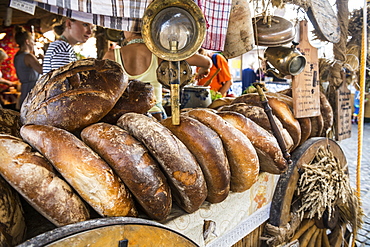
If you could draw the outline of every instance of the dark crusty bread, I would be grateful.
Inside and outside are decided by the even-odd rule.
[[[303,144],[310,136],[311,134],[311,121],[309,117],[306,117],[302,118],[297,118],[301,128],[301,139],[299,145]],[[268,97],[276,97],[280,100],[281,100],[289,106],[289,108],[294,115],[293,106],[293,98],[290,96],[282,93],[276,92],[277,93],[271,92],[266,92],[266,95],[268,95]],[[282,92],[289,93],[288,91],[284,91]]]
[[[65,181],[58,177],[52,166],[42,155],[37,152],[32,151],[31,147],[21,139],[7,135],[0,135],[0,167],[0,173],[34,208],[46,218],[57,226],[61,226],[78,222],[88,220],[90,216],[87,208],[81,199]]]
[[[168,129],[151,117],[136,113],[126,113],[119,118],[117,125],[128,131],[133,136],[146,146],[154,158],[158,161],[170,184],[173,197],[182,209],[189,213],[196,211],[206,199],[207,195],[207,189],[205,179],[201,169],[194,156],[180,140]]]
[[[137,214],[131,195],[122,182],[105,161],[83,142],[68,131],[53,126],[39,125],[24,125],[21,129],[21,134],[24,139],[46,157],[65,179],[77,192],[85,201],[91,205],[94,210],[102,216],[136,216]]]
[[[116,123],[120,116],[127,112],[146,113],[154,106],[156,102],[156,98],[154,94],[154,90],[153,86],[149,83],[145,83],[137,80],[130,80],[128,86],[113,108],[101,121],[107,123],[116,124]]]
[[[158,164],[150,155],[145,146],[129,134],[128,132],[117,126],[105,123],[96,123],[83,129],[81,133],[82,140],[104,159],[113,169],[122,180],[149,217],[155,220],[164,220],[169,215],[172,205],[172,198],[170,188],[163,173],[160,169]]]
[[[67,130],[72,132],[77,131],[93,123],[97,122],[107,114],[113,107],[121,96],[128,84],[128,77],[124,74],[120,65],[114,61],[108,60],[100,60],[91,58],[77,61],[66,65],[50,72],[42,76],[28,95],[21,107],[21,120],[22,124],[29,124],[50,125]]]
[[[277,97],[273,97],[266,95],[267,100],[268,98],[268,103],[271,108],[273,113],[281,122],[284,128],[288,131],[294,142],[294,149],[299,145],[301,138],[301,130],[300,125],[298,121],[294,116],[288,105],[278,98]],[[261,102],[260,97],[257,93],[248,93],[250,94],[245,94],[238,97],[232,103],[244,103],[257,106],[263,107]]]
[[[13,136],[20,137],[20,133],[19,133],[21,125],[20,118],[20,113],[16,111],[9,109],[4,108],[0,108],[0,133],[5,134],[9,134]]]
[[[331,105],[326,96],[323,92],[320,92],[320,109],[321,115],[323,118],[323,128],[321,134],[322,137],[326,137],[327,135],[326,131],[333,127],[334,121],[334,113]]]
[[[262,108],[258,106],[254,106],[248,105],[244,103],[237,103],[222,107],[218,110],[223,111],[234,111],[240,113],[251,120],[256,123],[263,128],[271,133],[273,133],[268,117],[263,108]],[[283,128],[282,124],[278,118],[274,116],[273,117],[273,118],[281,133],[285,142],[286,147],[289,153],[293,148],[294,144],[294,143],[292,138],[288,132],[285,128]]]
[[[311,123],[312,128],[310,137],[320,137],[322,134],[324,127],[324,119],[322,115],[320,113],[320,115],[312,117],[310,117]]]
[[[0,237],[0,246],[5,247],[11,246],[15,246],[21,243],[25,240],[26,236],[26,224],[21,203],[18,195],[16,191],[0,176]]]
[[[274,174],[280,174],[287,169],[287,163],[276,139],[273,135],[248,118],[241,114],[236,112],[228,111],[224,111],[216,113],[231,124],[245,134],[252,143],[257,152],[260,166],[260,170]]]
[[[256,150],[255,149],[249,139],[240,131],[215,113],[205,108],[199,108],[186,112],[187,115],[196,119],[215,131],[220,137],[223,143],[229,163],[231,173],[230,190],[236,192],[242,192],[249,189],[257,180],[259,172],[259,162]]]
[[[208,191],[207,202],[216,203],[223,201],[228,196],[230,187],[230,170],[227,157],[221,140],[217,133],[196,119],[185,116],[182,114],[180,117],[180,125],[173,125],[171,117],[161,121],[161,123],[166,127],[185,144],[188,149],[190,150],[197,160],[202,169],[206,182]]]

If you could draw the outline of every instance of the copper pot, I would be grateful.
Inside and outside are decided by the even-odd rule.
[[[272,47],[284,45],[289,43],[294,40],[295,34],[295,29],[293,23],[281,17],[277,16],[269,16],[265,18],[261,16],[253,18],[253,25],[256,44],[257,45]]]

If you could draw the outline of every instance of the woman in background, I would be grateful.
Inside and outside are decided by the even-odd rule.
[[[118,49],[110,50],[104,55],[104,59],[109,59],[120,63],[124,71],[128,76],[130,80],[135,79],[144,82],[151,83],[154,89],[154,93],[157,101],[155,106],[148,112],[159,121],[167,117],[162,105],[162,86],[157,79],[157,68],[163,60],[155,56],[147,47],[140,32],[134,32],[124,31],[124,34],[127,44]],[[198,77],[201,78],[209,74],[209,70],[211,66],[212,62],[208,57],[197,54],[195,54],[186,60],[190,66],[199,66]]]
[[[19,80],[21,84],[21,95],[19,101],[19,106],[21,106],[28,93],[30,92],[35,85],[39,77],[42,72],[42,65],[38,61],[34,54],[34,41],[31,33],[27,31],[20,27],[16,28],[15,40],[19,47],[19,50],[16,54],[14,58],[14,65],[16,69],[16,73]]]
[[[10,86],[16,85],[14,83],[4,78],[3,77],[1,70],[0,71],[0,84],[4,86],[0,88],[1,91],[3,91],[4,91],[5,87],[6,89]],[[0,49],[0,64],[4,62],[5,60],[9,58],[9,57],[5,51],[1,48]],[[2,88],[4,87],[4,89],[2,90],[1,89]]]
[[[48,48],[45,54],[43,62],[43,75],[54,69],[58,69],[58,68],[67,64],[71,62],[77,61],[77,57],[73,47],[75,45],[78,43],[84,43],[91,37],[92,33],[93,25],[89,23],[84,22],[68,18],[64,18],[62,24],[54,27],[54,30],[57,35],[59,35],[59,39],[49,44]]]

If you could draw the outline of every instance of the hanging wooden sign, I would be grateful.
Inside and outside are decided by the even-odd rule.
[[[334,116],[335,130],[335,140],[340,141],[351,137],[351,131],[352,127],[351,118],[352,113],[351,102],[351,93],[347,86],[347,85],[344,79],[344,81],[340,87],[336,90],[336,107]]]
[[[308,36],[307,21],[300,21],[300,42],[297,47],[298,49],[306,59],[306,65],[304,69],[300,74],[296,76],[292,76],[292,87],[293,105],[294,115],[296,118],[311,117],[320,115],[320,95],[319,78],[318,55],[318,50],[310,44],[308,40]]]

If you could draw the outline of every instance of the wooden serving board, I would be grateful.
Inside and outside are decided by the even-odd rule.
[[[300,21],[300,42],[297,47],[300,51],[307,61],[304,70],[300,74],[296,76],[292,76],[292,89],[293,103],[294,115],[296,118],[311,117],[320,115],[320,97],[318,55],[318,50],[310,44],[308,38],[308,34],[307,21]]]
[[[346,80],[345,79],[345,75],[341,75],[343,76],[343,83],[336,91],[335,97],[336,103],[335,102],[336,107],[334,116],[335,116],[334,122],[335,124],[335,140],[340,141],[351,137],[352,124],[351,119],[352,115],[351,98],[351,93],[347,86]]]

